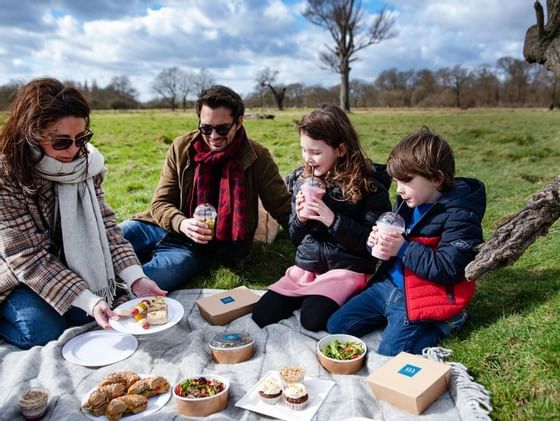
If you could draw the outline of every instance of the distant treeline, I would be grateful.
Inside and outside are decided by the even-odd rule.
[[[494,66],[486,65],[470,70],[460,65],[435,71],[425,69],[402,71],[393,68],[383,71],[372,83],[355,79],[350,82],[351,107],[457,107],[461,108],[482,107],[550,107],[559,105],[556,92],[557,82],[553,74],[542,66],[509,57],[498,59]],[[106,87],[100,87],[95,83],[66,81],[81,90],[95,109],[178,108],[192,109],[192,102],[197,91],[213,79],[206,70],[204,85],[200,81],[200,77],[188,79],[198,84],[190,86],[185,81],[186,71],[175,67],[163,70],[154,81],[152,88],[156,96],[148,102],[137,101],[138,94],[126,75],[115,77]],[[305,85],[300,83],[282,84],[279,76],[275,87],[277,91],[285,89],[283,107],[314,107],[322,103],[339,103],[339,86],[324,87],[319,85]],[[259,107],[272,108],[277,105],[271,89],[256,83],[254,91],[244,98],[247,106],[253,108]],[[11,82],[0,87],[0,109],[5,109],[22,82]],[[184,92],[162,89],[162,80],[173,86],[183,86]],[[173,77],[181,78],[181,83],[174,84]]]

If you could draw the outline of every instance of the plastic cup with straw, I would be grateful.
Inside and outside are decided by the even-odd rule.
[[[381,215],[376,222],[376,225],[379,233],[383,234],[388,233],[394,233],[392,232],[403,234],[405,231],[405,222],[402,216],[398,214],[398,213],[404,202],[403,200],[395,212],[386,212]],[[371,255],[381,260],[389,260],[390,256],[386,256],[385,254],[380,251],[376,244],[372,248]]]

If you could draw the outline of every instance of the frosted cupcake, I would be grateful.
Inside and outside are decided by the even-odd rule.
[[[271,378],[264,381],[260,387],[258,391],[259,396],[265,403],[270,404],[275,404],[280,398],[282,394],[282,389],[279,383],[276,379]]]
[[[306,407],[309,399],[309,396],[304,385],[300,383],[292,383],[284,388],[284,401],[288,407],[294,410],[300,410]]]
[[[304,368],[300,367],[293,367],[285,366],[280,371],[280,376],[282,380],[284,386],[287,386],[292,383],[299,383],[303,380],[305,372]]]

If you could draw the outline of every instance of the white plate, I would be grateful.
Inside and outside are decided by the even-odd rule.
[[[168,305],[168,322],[164,324],[151,326],[147,329],[145,329],[132,317],[122,317],[118,320],[109,319],[109,322],[112,327],[119,332],[128,333],[135,335],[142,335],[160,332],[170,328],[179,322],[182,318],[184,314],[184,308],[182,304],[171,298],[165,297],[166,304]],[[117,310],[130,311],[139,303],[148,297],[141,297],[124,303],[115,308],[115,312]]]
[[[236,406],[276,418],[288,421],[307,421],[311,420],[334,385],[334,381],[305,377],[303,383],[306,387],[309,397],[308,405],[302,410],[294,410],[286,406],[282,397],[276,404],[269,404],[262,401],[258,394],[258,388],[261,383],[272,377],[280,381],[279,372],[271,370],[264,375],[262,379],[257,382],[235,405]]]
[[[72,338],[63,345],[62,352],[63,357],[68,361],[75,364],[90,367],[99,367],[112,364],[127,358],[135,352],[138,346],[138,341],[133,335],[109,330],[97,330],[95,331],[90,331]]]
[[[146,410],[137,414],[130,414],[122,417],[121,419],[126,421],[130,421],[137,420],[152,414],[156,412],[160,409],[169,401],[171,394],[171,387],[166,393],[154,396],[148,399],[148,404]],[[82,410],[83,414],[90,419],[100,421],[106,421],[109,419],[105,416],[100,416],[96,417]],[[82,406],[86,402],[90,395],[97,387],[97,386],[88,391],[81,403]],[[151,377],[152,375],[139,374],[140,378]]]

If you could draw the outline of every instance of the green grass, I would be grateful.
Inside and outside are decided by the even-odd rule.
[[[481,280],[470,310],[470,319],[458,336],[444,341],[443,346],[453,349],[453,359],[466,365],[473,376],[491,392],[495,419],[560,419],[560,270],[557,262],[560,251],[560,223],[555,223],[547,236],[540,239],[513,266],[491,272]],[[501,221],[521,208],[534,192],[559,174],[560,150],[560,117],[557,112],[534,110],[493,110],[450,110],[390,110],[356,111],[350,116],[360,134],[365,149],[376,162],[384,162],[391,149],[403,136],[425,125],[447,138],[455,150],[458,175],[475,177],[484,181],[487,188],[488,208],[483,224],[485,237],[489,238]],[[106,197],[121,220],[147,208],[170,142],[176,136],[194,128],[197,122],[193,113],[145,112],[128,113],[96,112],[92,117],[92,126],[95,133],[94,142],[104,154],[109,171],[105,184]],[[285,233],[281,232],[273,246],[255,245],[243,268],[235,271],[219,267],[191,285],[198,287],[229,288],[244,284],[254,287],[263,287],[277,279],[293,261],[294,251]],[[305,110],[279,112],[274,120],[246,121],[248,135],[269,147],[284,175],[300,163],[299,143],[292,121],[301,117]]]

